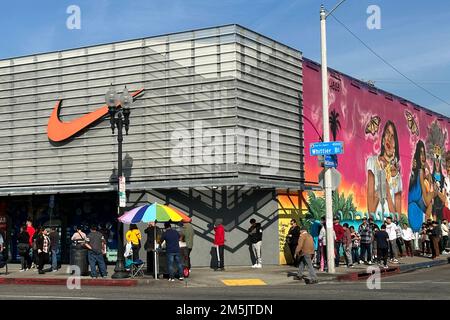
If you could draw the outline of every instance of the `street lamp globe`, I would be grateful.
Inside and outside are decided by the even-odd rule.
[[[115,107],[116,106],[117,96],[114,88],[112,84],[111,84],[108,90],[105,95],[105,101],[109,108]]]
[[[132,102],[132,97],[129,92],[126,86],[125,87],[121,95],[120,96],[120,103],[123,109],[129,109]]]

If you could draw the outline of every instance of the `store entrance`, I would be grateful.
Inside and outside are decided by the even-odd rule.
[[[71,237],[75,231],[76,226],[81,226],[84,232],[89,233],[89,227],[93,224],[97,225],[99,229],[104,235],[107,240],[107,254],[108,262],[114,263],[117,256],[117,238],[116,234],[117,224],[117,198],[116,193],[111,192],[103,193],[62,194],[52,195],[42,195],[3,197],[0,198],[0,216],[5,217],[6,223],[4,227],[4,232],[8,248],[8,254],[11,261],[19,261],[17,246],[17,237],[20,231],[20,226],[26,222],[27,217],[31,217],[35,228],[40,226],[49,227],[55,227],[60,234],[60,261],[64,264],[69,263],[70,253]]]

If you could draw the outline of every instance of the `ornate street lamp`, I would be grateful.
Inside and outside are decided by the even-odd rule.
[[[129,126],[130,107],[133,101],[132,97],[125,86],[125,87],[119,99],[112,84],[105,95],[106,104],[108,105],[108,110],[110,117],[110,122],[113,135],[116,127],[117,127],[118,155],[118,216],[121,216],[126,203],[125,190],[124,188],[125,182],[123,175],[122,162],[122,145],[123,139],[122,128],[125,127],[126,134],[128,134]],[[115,272],[112,276],[112,278],[125,278],[129,277],[129,273],[125,271],[124,260],[123,231],[123,224],[118,221],[118,249],[116,265],[114,270]]]

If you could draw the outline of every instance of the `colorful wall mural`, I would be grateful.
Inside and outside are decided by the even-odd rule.
[[[343,220],[357,220],[369,215],[381,222],[388,214],[399,220],[409,222],[414,231],[418,231],[423,221],[427,219],[441,220],[449,217],[450,173],[450,144],[449,139],[450,119],[425,109],[337,72],[330,70],[329,75],[330,127],[331,139],[344,142],[344,154],[338,156],[338,170],[343,176],[338,190],[333,194],[334,212],[340,214]],[[320,66],[306,59],[303,68],[303,91],[305,146],[305,177],[308,182],[317,182],[321,169],[317,158],[309,155],[309,143],[321,141],[319,137],[322,133],[321,81]],[[320,206],[324,204],[321,193],[304,193],[309,211],[321,211]]]

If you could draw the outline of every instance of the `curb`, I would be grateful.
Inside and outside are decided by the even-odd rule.
[[[65,279],[48,279],[24,278],[0,278],[0,285],[8,285],[12,284],[17,285],[62,285],[67,286],[69,278]],[[129,287],[138,285],[138,280],[113,280],[105,279],[107,280],[99,279],[81,279],[80,284],[84,286],[114,286]],[[72,281],[69,282],[72,283]]]
[[[429,261],[413,264],[401,266],[390,267],[387,269],[380,269],[380,273],[381,277],[384,277],[402,273],[413,271],[418,269],[427,268],[448,264],[450,263],[450,257],[445,260],[435,260]],[[338,281],[353,281],[364,280],[368,278],[374,274],[365,271],[361,271],[337,276],[336,279]]]

